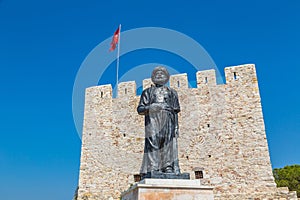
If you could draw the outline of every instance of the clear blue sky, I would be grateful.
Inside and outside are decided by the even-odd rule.
[[[111,36],[120,22],[124,31],[141,27],[163,27],[178,31],[191,37],[203,46],[210,55],[223,74],[223,67],[247,63],[256,64],[272,164],[274,168],[294,164],[300,164],[300,106],[299,80],[300,68],[300,0],[282,1],[231,1],[201,1],[118,1],[110,1],[46,0],[42,1],[32,0],[23,1],[17,0],[0,0],[0,89],[1,93],[0,104],[0,192],[2,200],[16,200],[20,199],[37,200],[64,200],[71,199],[77,185],[81,142],[74,125],[72,113],[72,91],[76,74],[82,63],[91,50],[104,40]],[[152,62],[163,62],[171,65],[173,57],[162,51],[163,56],[156,51],[142,51],[122,56],[122,67]],[[106,77],[115,83],[115,74],[112,70],[107,72]],[[124,68],[119,73],[125,73]],[[157,60],[155,55],[161,59]]]

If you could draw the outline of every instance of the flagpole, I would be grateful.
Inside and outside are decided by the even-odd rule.
[[[119,71],[118,73],[119,69],[119,63],[120,47],[121,31],[121,23],[119,26],[118,42],[117,58],[117,62],[116,73],[116,97],[118,97],[118,77]]]

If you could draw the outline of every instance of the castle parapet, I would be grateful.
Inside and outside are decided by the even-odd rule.
[[[225,70],[226,85],[229,87],[234,86],[234,87],[239,86],[251,86],[255,88],[258,88],[256,72],[255,65],[253,64],[247,64],[243,65],[226,67]],[[217,85],[216,78],[216,73],[214,69],[209,70],[199,71],[196,74],[197,84],[197,88],[208,88],[213,87]],[[135,81],[130,81],[126,82],[122,82],[118,84],[118,98],[128,97],[132,97],[137,96],[136,89],[136,85]],[[91,87],[86,89],[86,94],[94,93],[90,95],[96,95],[100,99],[105,99],[112,98],[112,86],[109,84],[105,85]],[[170,87],[177,89],[188,89],[189,87],[188,77],[186,73],[181,74],[170,75]],[[143,80],[143,89],[149,88],[153,84],[150,78]],[[94,88],[98,88],[95,90]],[[257,89],[256,92],[259,90]]]
[[[152,82],[150,78],[148,79],[144,79],[143,82],[143,89],[145,89],[151,87]]]
[[[196,73],[197,83],[197,87],[199,88],[205,85],[208,86],[215,86],[216,84],[216,74],[214,69],[210,69],[212,70],[199,71]]]
[[[225,70],[226,84],[230,84],[235,83],[241,85],[242,85],[245,83],[257,83],[257,79],[255,65],[253,64],[244,64],[246,65],[242,65],[226,67]]]
[[[119,84],[118,85],[118,96],[119,98],[129,96],[133,97],[136,96],[136,85],[135,81],[129,81],[127,82],[122,82]]]
[[[90,87],[86,89],[86,97],[97,97],[99,100],[104,99],[111,99],[112,97],[112,88],[111,84],[107,84],[107,85],[96,86]],[[86,100],[88,100],[87,98]]]
[[[188,81],[187,74],[185,73],[181,74],[179,74],[170,76],[170,87],[176,89],[187,89],[188,87]]]

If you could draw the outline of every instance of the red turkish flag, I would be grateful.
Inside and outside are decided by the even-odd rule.
[[[120,31],[120,27],[118,27],[118,28],[115,32],[114,34],[110,45],[111,45],[109,50],[111,51],[115,50],[117,43],[118,45]]]

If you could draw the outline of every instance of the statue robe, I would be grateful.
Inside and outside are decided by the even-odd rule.
[[[139,114],[145,115],[145,141],[143,161],[141,169],[141,174],[145,174],[152,171],[160,171],[164,172],[167,167],[172,168],[173,172],[177,167],[179,172],[178,157],[177,141],[178,127],[178,117],[177,113],[180,112],[180,107],[177,92],[173,89],[166,86],[152,86],[144,90],[140,98],[140,101],[137,110]],[[160,104],[165,104],[164,109],[160,110],[156,112],[149,112],[149,108],[153,103]]]

